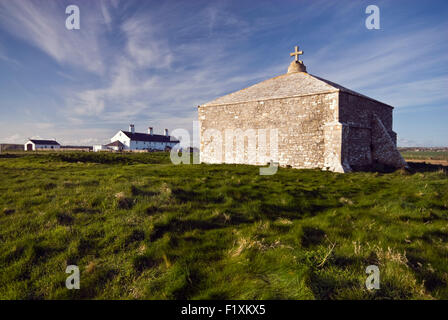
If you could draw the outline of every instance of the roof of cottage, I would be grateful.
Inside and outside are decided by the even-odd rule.
[[[133,141],[155,142],[174,142],[178,143],[179,141],[173,137],[164,135],[152,134],[140,133],[134,132],[134,133],[127,131],[122,131],[123,133]]]
[[[42,140],[30,139],[29,141],[35,144],[40,145],[60,145],[57,141],[53,140]]]

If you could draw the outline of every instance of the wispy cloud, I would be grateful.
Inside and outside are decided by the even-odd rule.
[[[167,68],[170,66],[172,59],[172,55],[167,43],[163,37],[158,37],[156,33],[161,34],[161,30],[152,25],[148,17],[138,16],[127,20],[123,23],[122,28],[123,31],[127,40],[126,51],[131,61],[135,62],[135,67],[150,68]]]
[[[104,62],[101,53],[100,41],[102,32],[99,21],[97,16],[98,10],[83,10],[82,15],[82,23],[83,27],[79,30],[74,31],[70,31],[65,28],[65,19],[66,19],[64,2],[58,1],[37,1],[15,0],[13,1],[4,1],[0,2],[0,24],[14,35],[19,37],[33,45],[49,55],[62,64],[76,65],[92,72],[101,73],[104,71]]]
[[[126,17],[121,26],[124,45],[122,50],[118,50],[113,57],[114,62],[104,78],[104,85],[96,88],[89,88],[70,94],[67,99],[67,117],[76,122],[92,120],[114,123],[138,120],[142,122],[157,121],[172,117],[172,126],[179,123],[173,115],[182,115],[191,121],[196,118],[196,106],[217,95],[226,93],[237,88],[251,80],[262,79],[271,76],[278,66],[273,67],[268,66],[264,69],[250,74],[240,74],[240,60],[247,59],[246,55],[241,58],[234,56],[229,60],[231,42],[225,45],[219,38],[202,43],[186,42],[171,44],[162,36],[164,27],[157,18],[147,12],[145,16],[138,14]],[[226,25],[236,23],[225,19],[226,14],[221,11],[219,19],[207,16],[209,12],[207,8],[199,14]]]
[[[440,102],[448,100],[448,76],[447,71],[448,57],[445,53],[448,49],[448,42],[440,43],[440,30],[448,29],[448,24],[433,26],[417,30],[409,30],[405,33],[384,36],[373,39],[368,38],[348,48],[344,49],[333,43],[333,51],[324,46],[318,53],[308,60],[310,65],[314,65],[317,73],[346,86],[398,107],[409,107]],[[434,77],[435,73],[440,75]]]

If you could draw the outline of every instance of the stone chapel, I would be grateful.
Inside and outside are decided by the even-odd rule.
[[[291,53],[295,58],[289,66],[287,73],[261,82],[239,91],[224,96],[199,106],[198,111],[200,130],[200,160],[205,163],[241,163],[257,165],[266,165],[269,153],[266,159],[252,156],[247,140],[243,145],[245,149],[233,151],[241,156],[239,161],[228,161],[224,155],[218,159],[208,144],[215,143],[225,156],[226,150],[232,150],[225,144],[232,143],[222,138],[222,143],[218,144],[205,133],[210,129],[214,132],[221,132],[223,138],[227,129],[241,129],[243,133],[248,130],[267,129],[276,129],[278,133],[277,161],[280,166],[289,166],[295,168],[316,168],[338,172],[347,172],[377,168],[378,164],[385,166],[399,168],[407,165],[397,149],[397,136],[392,127],[393,119],[393,107],[314,75],[309,74],[303,62],[297,58],[304,53],[295,46],[295,52]]]

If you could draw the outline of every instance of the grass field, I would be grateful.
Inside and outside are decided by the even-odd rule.
[[[259,176],[257,167],[240,165],[172,165],[165,153],[125,154],[66,153],[62,154],[0,154],[0,299],[316,299],[448,299],[448,175],[443,171],[409,173],[401,170],[390,174],[370,173],[339,174],[315,170],[280,169],[274,176]],[[78,265],[81,272],[81,290],[65,289],[66,265]],[[380,290],[369,291],[365,288],[366,266],[376,264],[380,270]]]
[[[402,155],[405,159],[422,160],[441,160],[448,161],[448,151],[401,151]]]

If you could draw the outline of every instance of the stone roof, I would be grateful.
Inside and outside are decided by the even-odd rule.
[[[203,106],[208,106],[232,104],[255,101],[259,101],[284,98],[335,92],[342,91],[354,95],[363,97],[371,100],[375,100],[337,84],[319,77],[303,72],[291,72],[261,82],[244,89],[221,97],[202,105]]]

